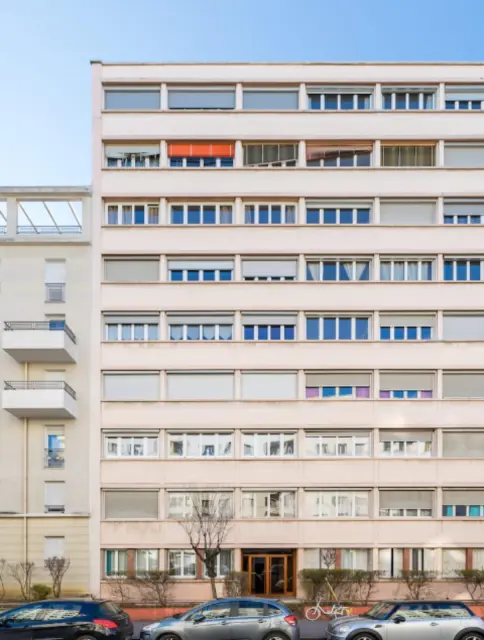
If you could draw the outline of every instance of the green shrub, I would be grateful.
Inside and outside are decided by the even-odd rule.
[[[49,596],[52,591],[50,587],[44,584],[34,584],[31,588],[31,595],[33,600],[44,600]]]

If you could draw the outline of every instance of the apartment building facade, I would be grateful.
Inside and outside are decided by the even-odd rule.
[[[89,389],[91,283],[90,208],[91,195],[89,187],[35,187],[15,188],[1,187],[0,192],[0,285],[1,318],[2,424],[0,431],[0,542],[3,582],[7,596],[15,597],[21,590],[12,575],[21,563],[33,563],[30,582],[51,584],[51,578],[44,561],[55,556],[68,558],[70,563],[64,579],[64,593],[89,594],[89,418],[90,412]]]
[[[377,596],[397,595],[396,579],[402,569],[428,569],[439,575],[434,592],[460,594],[455,571],[484,565],[483,519],[484,515],[484,362],[484,134],[482,65],[440,64],[294,64],[122,65],[93,62],[93,289],[92,346],[91,411],[92,544],[91,591],[109,594],[109,575],[155,568],[170,570],[176,579],[174,598],[192,601],[210,596],[208,583],[178,521],[190,511],[193,493],[223,494],[235,517],[218,564],[220,580],[228,570],[248,571],[251,594],[300,597],[299,570],[325,566],[326,550],[334,550],[335,567],[381,570]]]

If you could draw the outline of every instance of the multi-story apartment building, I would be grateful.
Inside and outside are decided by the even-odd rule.
[[[252,594],[301,595],[298,570],[324,566],[325,549],[335,549],[336,567],[380,569],[379,595],[395,595],[395,579],[402,569],[429,569],[440,575],[434,592],[458,593],[463,587],[448,582],[459,568],[484,566],[484,465],[484,90],[481,65],[449,64],[120,64],[93,63],[93,128],[94,266],[94,296],[100,311],[92,317],[93,357],[91,430],[93,497],[92,540],[91,591],[109,592],[108,574],[154,567],[171,570],[177,580],[175,598],[194,601],[209,596],[208,584],[177,519],[189,510],[192,492],[225,492],[235,516],[219,562],[220,578],[229,569],[248,571]]]
[[[70,562],[63,584],[65,593],[89,593],[89,575],[89,386],[91,289],[90,188],[5,188],[0,188],[0,275],[1,333],[0,367],[2,375],[2,413],[0,435],[0,554],[4,585],[8,596],[19,592],[19,585],[11,575],[20,563],[33,563],[32,583],[52,583],[43,561],[54,556],[68,558]]]

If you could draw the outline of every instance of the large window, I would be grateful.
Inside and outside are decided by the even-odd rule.
[[[296,224],[296,205],[292,204],[276,203],[251,203],[245,205],[244,220],[245,224],[269,225],[292,224]]]
[[[315,518],[363,517],[368,517],[369,511],[369,491],[356,491],[338,490],[336,491],[306,491],[305,496],[308,517]]]
[[[480,86],[459,86],[461,85],[452,86],[446,85],[445,102],[445,108],[448,110],[480,110],[484,108],[484,87]]]
[[[430,457],[432,454],[432,432],[416,431],[404,432],[406,431],[392,431],[380,430],[379,442],[380,448],[380,455],[386,457]]]
[[[158,314],[148,315],[116,315],[104,315],[105,334],[104,339],[108,341],[153,341],[158,340],[159,334],[159,318]]]
[[[168,434],[168,456],[172,458],[221,458],[232,457],[233,453],[233,433],[214,433],[186,432],[184,433],[172,433]]]
[[[380,339],[394,341],[409,341],[432,340],[436,319],[434,315],[416,315],[394,314],[380,314]]]
[[[367,259],[342,259],[307,260],[306,269],[306,277],[308,281],[338,281],[342,282],[351,281],[367,281],[370,279],[371,265],[371,260]]]
[[[371,438],[369,434],[365,433],[360,434],[358,433],[342,432],[337,434],[325,433],[316,433],[306,432],[305,437],[305,455],[308,457],[367,457],[371,455]]]
[[[364,571],[371,569],[371,550],[367,549],[355,549],[344,548],[339,549],[341,569],[351,570],[355,571],[359,570]],[[336,563],[337,549],[306,549],[304,552],[304,568],[309,569],[336,569]]]
[[[159,167],[160,163],[160,148],[159,144],[132,145],[120,145],[109,144],[104,146],[105,158],[105,166],[109,168],[148,168]]]
[[[443,339],[450,341],[484,341],[484,314],[450,314],[444,313],[443,318]]]
[[[105,372],[103,375],[103,401],[155,401],[160,399],[160,381],[159,372]]]
[[[423,201],[405,200],[401,201],[393,200],[382,200],[380,203],[380,224],[384,225],[399,226],[423,226],[434,225],[436,222],[436,201]]]
[[[170,224],[177,225],[213,225],[217,224],[222,225],[229,225],[233,223],[233,204],[179,204],[172,204],[170,207]]]
[[[244,166],[260,167],[264,168],[271,167],[293,167],[297,165],[298,157],[298,144],[273,144],[267,143],[265,144],[247,144],[243,146],[244,156]]]
[[[128,566],[128,554],[127,550],[110,549],[105,551],[104,554],[105,559],[104,572],[106,577],[115,576],[127,576]]]
[[[449,167],[477,168],[484,167],[484,145],[481,143],[452,143],[446,142],[444,146],[444,166]]]
[[[404,553],[404,549],[400,548],[384,548],[378,550],[378,556],[379,560],[378,569],[382,578],[388,579],[401,577],[402,572],[404,569],[403,559]],[[408,551],[408,569],[416,571],[433,571],[435,564],[435,550],[424,548],[410,548]]]
[[[313,87],[309,86],[307,89],[308,99],[308,108],[311,110],[342,111],[351,110],[368,110],[372,108],[372,93],[370,89],[360,88],[350,89],[352,88],[343,88],[337,89],[322,87]]]
[[[142,490],[138,491],[122,490],[106,490],[104,493],[104,515],[105,519],[123,520],[124,519],[158,519],[158,499],[159,495],[157,490]]]
[[[308,202],[306,206],[306,224],[312,224],[335,225],[352,225],[369,224],[371,221],[371,205],[361,205],[353,206],[349,204],[345,205]]]
[[[444,263],[444,281],[482,281],[484,278],[484,260],[477,258],[472,259],[460,258],[445,258]]]
[[[444,224],[456,224],[460,225],[471,224],[484,224],[484,203],[482,200],[478,201],[466,200],[468,201],[446,200],[444,203]]]
[[[351,372],[345,373],[306,373],[306,399],[321,399],[325,400],[336,399],[368,399],[370,395],[371,374],[367,373]]]
[[[359,143],[321,144],[310,144],[307,145],[307,151],[306,158],[308,167],[330,167],[334,168],[353,167],[369,167],[372,163],[372,155],[373,145],[367,143],[363,144]]]
[[[432,517],[434,495],[432,491],[406,490],[381,490],[379,493],[380,517]]]
[[[169,260],[168,265],[169,281],[174,282],[198,282],[231,281],[233,277],[233,271],[234,265],[233,260]]]
[[[158,435],[137,435],[131,434],[129,435],[105,435],[105,456],[108,458],[158,458]]]
[[[442,578],[454,578],[458,577],[458,572],[462,570],[466,569],[466,549],[442,549]]]
[[[194,315],[168,315],[169,339],[175,341],[183,340],[190,341],[216,341],[231,340],[233,336],[233,315]]]
[[[380,372],[380,388],[379,397],[382,399],[431,399],[433,396],[434,382],[434,373],[385,372]]]
[[[233,570],[233,555],[232,550],[226,549],[222,549],[216,559],[216,577],[220,578],[225,576]],[[204,577],[208,578],[207,570],[204,564]]]
[[[138,283],[147,282],[159,282],[159,258],[130,259],[126,258],[106,258],[104,261],[104,273],[105,281],[110,282],[134,282]]]
[[[188,88],[168,88],[168,108],[171,110],[231,110],[235,108],[235,89],[231,87],[192,87]]]
[[[175,519],[209,517],[215,517],[218,515],[226,517],[231,517],[233,509],[231,492],[200,492],[168,492],[168,517]]]
[[[435,108],[435,90],[422,88],[402,88],[388,89],[384,88],[382,92],[383,110],[430,110]]]
[[[168,550],[168,568],[171,575],[177,578],[196,578],[196,553],[192,550]]]
[[[444,431],[443,436],[443,452],[442,454],[444,458],[461,458],[465,459],[474,458],[484,458],[484,431]]]
[[[135,225],[159,225],[159,204],[146,204],[142,203],[136,204],[109,204],[106,205],[106,225],[122,225],[126,226]]]
[[[167,372],[167,396],[168,400],[188,401],[199,400],[210,400],[214,401],[233,400],[234,394],[234,376],[233,372],[224,372],[211,371],[207,372]]]
[[[296,333],[296,314],[242,314],[243,334],[243,339],[249,341],[275,341],[294,340]]]
[[[380,280],[385,281],[429,281],[433,280],[433,261],[429,259],[418,259],[414,260],[408,259],[385,259],[383,258],[380,263]]]
[[[298,90],[292,89],[281,90],[253,89],[245,89],[243,92],[243,110],[298,110],[299,97]]]
[[[144,87],[135,85],[128,87],[113,87],[111,88],[105,87],[104,94],[104,108],[107,110],[160,110],[160,87]]]
[[[484,517],[484,491],[474,490],[443,490],[443,511],[442,515],[445,517]]]
[[[293,281],[297,279],[297,260],[254,260],[244,259],[242,262],[242,275],[244,281]]]
[[[137,549],[134,554],[135,568],[135,576],[142,576],[158,570],[159,566],[159,552],[155,549]]]
[[[390,145],[384,144],[381,148],[381,165],[384,167],[430,167],[435,166],[435,145]]]
[[[272,491],[266,492],[258,491],[250,492],[244,491],[242,494],[242,518],[296,518],[296,495],[294,491]]]
[[[306,317],[306,340],[323,340],[327,341],[342,340],[369,340],[369,317],[347,316],[320,316],[318,317]]]
[[[276,458],[289,458],[294,457],[295,451],[296,433],[244,433],[242,437],[243,457]]]
[[[297,397],[297,373],[286,371],[283,372],[243,371],[241,375],[241,395],[243,400],[295,400]]]
[[[228,168],[233,167],[234,155],[234,143],[168,143],[168,152],[169,164],[171,168]]]

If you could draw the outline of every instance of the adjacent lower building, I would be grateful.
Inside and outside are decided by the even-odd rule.
[[[91,592],[110,593],[109,576],[166,568],[175,577],[174,599],[191,601],[210,597],[209,585],[178,521],[190,512],[193,493],[220,494],[235,516],[218,562],[219,580],[230,570],[248,572],[250,594],[301,597],[300,569],[331,566],[381,571],[376,595],[402,595],[396,581],[403,569],[427,569],[438,574],[434,592],[458,595],[464,590],[455,580],[458,569],[484,567],[484,288],[484,88],[479,64],[102,64],[93,62],[93,287],[90,438],[91,474]]]

